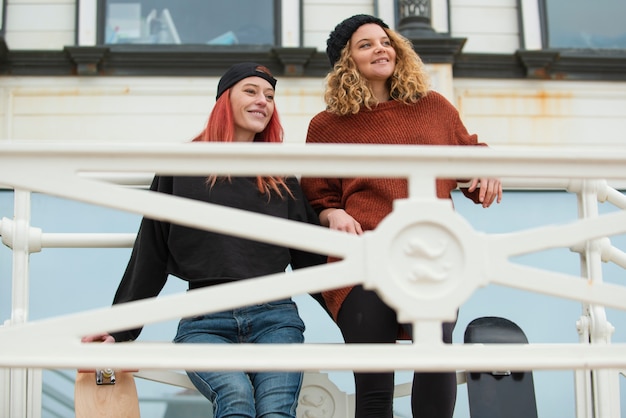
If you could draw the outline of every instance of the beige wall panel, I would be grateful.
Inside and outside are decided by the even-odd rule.
[[[4,121],[0,134],[2,139],[27,139],[121,141],[186,141],[202,129],[214,102],[216,78],[103,78],[51,77],[46,78],[10,77],[5,79],[0,94],[0,116]],[[491,145],[553,145],[626,146],[626,82],[592,82],[519,80],[455,79],[452,86],[451,100],[458,108],[469,130]],[[304,143],[310,119],[324,109],[323,94],[323,79],[311,78],[295,79],[281,78],[278,90],[277,104],[285,130],[286,143]]]
[[[75,31],[43,32],[31,31],[27,32],[21,31],[6,32],[5,39],[10,50],[61,50],[66,46],[70,46],[75,44]]]
[[[518,27],[518,21],[517,10],[514,8],[506,8],[504,7],[492,8],[457,7],[451,11],[451,22],[453,35],[460,33],[499,34],[517,34],[519,30]]]
[[[462,107],[472,109],[472,114],[479,116],[488,116],[496,114],[514,115],[518,117],[549,118],[561,118],[565,116],[581,118],[617,118],[626,117],[626,94],[617,95],[608,93],[604,95],[571,92],[526,90],[517,92],[482,92],[470,91],[463,97]]]
[[[7,31],[64,31],[75,29],[75,5],[71,3],[53,4],[14,4],[10,1],[7,6],[6,17],[6,27]]]
[[[196,134],[204,127],[208,115],[215,101],[214,97],[217,78],[190,79],[174,78],[96,78],[64,77],[18,77],[7,79],[3,91],[6,96],[7,116],[10,120],[10,127],[1,133],[3,138],[28,139],[61,139],[116,140],[132,138],[136,140],[182,140]]]
[[[109,115],[105,117],[96,115],[86,115],[79,117],[68,115],[56,115],[52,116],[36,115],[29,116],[17,116],[12,120],[13,139],[20,140],[95,141],[120,142],[183,142],[191,140],[203,127],[206,120],[205,115],[168,115],[166,119],[161,115]]]
[[[11,126],[2,132],[3,139],[98,140],[178,141],[187,139],[202,130],[215,101],[216,78],[105,78],[55,77],[39,78],[20,77],[7,79],[7,84],[0,91],[6,99],[1,102],[9,109]],[[286,139],[291,142],[303,142],[311,117],[323,109],[323,80],[318,78],[302,79],[292,79],[282,78],[278,87],[277,104],[284,127]]]
[[[306,32],[303,38],[303,45],[306,47],[312,47],[316,48],[319,52],[325,52],[326,48],[326,42],[330,33],[331,29],[326,31],[312,32]]]
[[[517,19],[517,10],[513,8],[494,7],[481,9],[465,7],[458,7],[453,9],[451,18],[452,36],[462,38],[467,38],[467,42],[463,48],[463,52],[480,52],[509,54],[518,50],[520,45],[519,29]]]
[[[91,141],[134,142],[184,142],[190,140],[204,128],[209,113],[205,114],[173,114],[165,116],[161,115],[107,115],[103,116],[87,115],[79,117],[66,115],[59,116],[23,115],[15,117],[12,122],[12,139],[19,140],[54,140],[63,141],[68,140]],[[285,143],[304,143],[308,126],[312,116],[308,114],[291,114],[283,116],[281,112],[281,117],[285,132]]]
[[[5,37],[8,47],[13,50],[43,49],[48,50],[59,50],[66,46],[75,44],[75,17],[76,7],[74,2],[19,2],[12,1],[7,4]]]
[[[490,7],[517,7],[517,0],[450,0],[451,7],[453,8],[457,6],[474,7],[483,7],[481,8]]]
[[[371,3],[366,3],[351,5],[345,4],[345,2],[335,3],[331,6],[327,5],[312,5],[305,8],[304,13],[304,30],[323,31],[328,31],[335,27],[342,20],[353,15],[362,13],[367,14],[372,14],[374,9]]]
[[[282,78],[277,86],[277,95],[276,102],[281,114],[307,114],[316,113],[325,108],[323,98],[323,94],[325,85],[323,79],[317,78],[290,80],[288,81]]]
[[[13,111],[15,115],[99,115],[103,117],[110,115],[122,114],[127,115],[170,115],[196,113],[201,114],[208,114],[215,101],[213,97],[208,95],[201,96],[195,95],[182,96],[170,95],[165,95],[158,91],[153,94],[129,95],[94,92],[92,95],[88,92],[78,95],[61,92],[57,95],[50,94],[44,95],[15,95],[13,102]]]
[[[456,79],[455,83],[456,103],[466,125],[470,131],[478,134],[480,139],[492,145],[555,145],[626,146],[626,97],[625,83],[599,82],[587,82]]]
[[[496,34],[456,33],[454,37],[466,38],[467,40],[462,50],[463,53],[496,53],[511,54],[520,49],[520,39],[517,34]]]
[[[373,5],[376,0],[343,0],[339,1],[329,0],[304,0],[304,7],[313,6],[320,6],[331,7],[336,6],[339,2],[343,5],[348,5],[352,6],[359,5],[368,5],[373,7]]]
[[[357,2],[350,4],[343,2],[338,2],[331,5],[325,4],[317,4],[304,7],[304,30],[328,30],[333,28],[344,19],[353,15],[360,13],[370,14],[374,13],[374,7],[371,2]]]
[[[315,47],[321,51],[325,51],[326,43],[329,34],[339,22],[346,18],[358,13],[370,14],[374,13],[373,3],[370,1],[365,2],[361,1],[346,2],[342,1],[341,3],[327,2],[316,2],[312,4],[307,3],[304,8],[303,21],[303,45],[309,47]]]
[[[4,115],[7,110],[8,105],[10,98],[10,92],[8,89],[0,88],[0,115]],[[0,86],[2,85],[1,83]]]
[[[469,38],[462,52],[470,53],[475,52],[498,53],[512,53],[519,49],[519,40],[518,13],[515,1],[477,0],[452,1],[450,15],[452,36]]]
[[[284,79],[279,81],[280,86],[277,92],[277,97],[276,101],[284,127],[285,133],[285,142],[294,143],[304,143],[309,122],[313,116],[323,110],[325,106],[323,99],[324,84],[322,79],[308,79],[290,80],[286,83]]]
[[[478,134],[479,140],[487,143],[492,146],[561,146],[618,147],[626,147],[626,139],[617,133],[625,129],[625,122],[615,119],[608,120],[585,118],[538,119],[518,117],[503,117],[477,118],[469,117],[464,119],[470,132]],[[598,132],[598,125],[602,125],[603,134]]]
[[[6,4],[18,5],[16,4],[39,5],[44,4],[49,5],[66,4],[70,4],[75,5],[77,0],[5,0]]]
[[[307,115],[290,115],[289,117],[284,119],[283,122],[285,133],[284,142],[290,144],[304,144],[306,140],[306,135],[311,118],[311,116]]]

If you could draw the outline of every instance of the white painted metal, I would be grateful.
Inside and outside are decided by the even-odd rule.
[[[28,323],[29,291],[29,259],[31,251],[30,245],[30,191],[16,189],[14,199],[14,211],[15,221],[13,225],[14,239],[12,243],[12,307],[10,320],[6,321],[4,326],[13,326]],[[3,380],[8,384],[4,398],[6,399],[5,416],[11,418],[36,418],[41,408],[41,371],[37,369],[19,368],[5,369],[6,376]]]
[[[281,0],[280,10],[282,15],[281,26],[282,47],[301,47],[301,1],[285,0]]]
[[[584,405],[577,405],[584,407],[584,411],[577,411],[578,415],[597,417],[609,417],[620,418],[619,408],[615,409],[617,405],[610,400],[619,397],[619,382],[617,373],[608,373],[604,370],[590,370],[576,375],[577,392],[581,394],[585,401]],[[607,320],[605,310],[600,306],[583,303],[583,313],[578,325],[581,343],[600,344],[610,344],[614,328]],[[585,241],[584,250],[581,254],[581,269],[583,278],[587,279],[590,284],[602,283],[602,261],[601,238]],[[599,183],[590,181],[582,184],[581,191],[577,194],[578,200],[579,214],[580,218],[595,218],[599,217],[597,204],[598,200],[598,190],[602,188]]]
[[[373,14],[381,19],[386,23],[393,29],[397,29],[396,14],[396,0],[376,0],[372,3],[374,4]],[[339,23],[338,19],[335,24]]]
[[[30,192],[17,189],[15,193],[14,211],[15,215],[15,237],[12,255],[12,305],[10,325],[14,326],[28,322],[29,268],[29,244],[28,240],[30,225]],[[9,377],[10,383],[10,404],[9,417],[28,416],[28,373],[26,368],[15,368],[10,371]]]
[[[520,29],[520,33],[523,38],[523,49],[528,50],[540,50],[542,47],[539,2],[535,0],[521,0],[519,3],[522,22],[522,27]]]
[[[600,215],[592,213],[596,198],[624,204],[623,194],[608,190],[602,179],[625,181],[626,150],[606,149],[464,149],[445,147],[417,147],[206,144],[102,144],[41,142],[0,144],[0,182],[19,191],[35,191],[142,214],[178,223],[339,256],[342,262],[227,285],[32,322],[27,320],[28,306],[22,291],[28,282],[27,254],[46,246],[78,245],[86,236],[61,237],[33,231],[26,213],[0,223],[3,241],[27,262],[17,260],[13,280],[24,282],[18,285],[12,320],[0,329],[0,366],[14,370],[40,368],[120,367],[147,370],[219,369],[348,370],[477,370],[507,368],[542,370],[575,370],[586,378],[578,381],[579,417],[619,417],[619,398],[613,389],[618,370],[626,370],[626,345],[610,343],[611,327],[605,319],[603,306],[626,310],[626,287],[602,282],[596,263],[622,257],[604,238],[626,233],[626,211]],[[340,344],[297,344],[279,352],[273,347],[246,344],[229,347],[143,343],[104,345],[79,343],[81,335],[132,327],[356,283],[376,289],[404,320],[414,323],[421,338],[412,344],[347,346]],[[396,203],[393,213],[375,230],[358,237],[320,228],[204,204],[101,181],[93,173],[111,173],[111,177],[150,173],[171,174],[203,174],[209,165],[214,172],[247,175],[259,173],[335,176],[408,177],[410,198]],[[452,318],[458,307],[476,290],[489,282],[582,302],[584,309],[579,325],[583,338],[580,344],[443,345],[440,341],[440,322]],[[505,234],[479,234],[454,212],[449,202],[434,198],[434,179],[438,177],[468,178],[487,175],[531,183],[545,179],[579,188],[586,200],[578,222]],[[581,251],[586,279],[520,266],[509,261],[514,256],[560,247]],[[97,235],[84,242],[96,246],[129,244],[133,237],[123,234],[110,239]],[[450,268],[437,284],[421,282],[419,272],[426,268]],[[406,253],[407,248],[441,252],[439,257],[414,258]],[[23,387],[27,378],[17,374],[9,388]],[[29,410],[27,397],[31,387],[17,400]]]
[[[97,39],[97,0],[77,0],[77,8],[78,18],[76,22],[77,26],[76,30],[78,34],[78,46],[95,46]]]
[[[354,416],[354,395],[349,395],[343,392],[331,381],[326,373],[317,373],[306,372],[304,375],[300,395],[297,414],[298,418],[318,417],[321,410],[323,418],[342,418]],[[186,374],[178,372],[154,370],[136,372],[134,376],[144,379],[188,389],[196,390]],[[407,396],[410,391],[409,385],[398,385],[394,394],[395,397]]]
[[[450,27],[449,23],[450,19],[450,12],[448,8],[449,4],[448,0],[431,0],[431,23],[434,30],[439,33],[450,33]]]

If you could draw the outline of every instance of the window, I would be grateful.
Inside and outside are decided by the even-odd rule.
[[[542,6],[544,29],[544,43],[547,48],[594,49],[626,49],[626,25],[624,25],[624,17],[626,17],[626,0],[541,0]]]
[[[277,0],[100,0],[100,24],[99,44],[194,44],[217,45],[280,45]]]

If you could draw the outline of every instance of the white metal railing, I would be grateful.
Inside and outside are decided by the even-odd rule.
[[[624,210],[624,196],[607,186],[606,180],[623,182],[626,178],[626,151],[611,149],[507,149],[341,145],[175,144],[0,143],[0,184],[15,190],[15,219],[1,221],[2,241],[13,249],[13,292],[11,317],[0,330],[0,367],[12,369],[0,382],[7,417],[37,417],[37,388],[42,387],[36,368],[64,368],[107,367],[155,370],[207,369],[368,370],[476,371],[505,368],[541,370],[577,370],[577,417],[619,417],[616,370],[626,369],[626,345],[610,343],[612,329],[604,314],[604,306],[626,311],[626,287],[603,282],[597,263],[610,260],[624,268],[624,253],[611,246],[609,237],[626,233],[626,210],[600,216],[594,208],[598,199],[609,201]],[[341,257],[341,262],[186,293],[36,321],[28,321],[28,255],[47,246],[125,246],[132,243],[132,236],[46,234],[30,226],[30,190],[167,220],[178,223]],[[383,345],[302,344],[279,352],[273,347],[243,344],[232,347],[146,343],[104,345],[79,343],[81,335],[140,326],[211,311],[359,283],[378,291],[388,304],[396,309],[400,320],[414,324],[418,338],[413,344]],[[131,188],[101,180],[105,172],[110,177],[142,177],[142,173],[177,174],[205,174],[209,172],[242,175],[295,173],[308,176],[368,177],[406,177],[409,182],[409,199],[397,201],[392,214],[375,230],[358,237],[311,226]],[[442,345],[440,322],[454,318],[457,308],[479,288],[492,283],[577,301],[583,304],[583,314],[579,322],[580,344]],[[579,197],[580,220],[564,225],[543,227],[507,234],[478,234],[452,208],[451,202],[435,199],[434,178],[466,178],[493,176],[529,187],[545,182],[574,191]],[[517,265],[510,258],[551,248],[569,248],[580,253],[583,278]],[[449,276],[435,285],[414,280],[412,269],[426,264],[452,266]],[[436,241],[446,249],[440,259],[409,258],[402,248],[423,244],[428,248]]]

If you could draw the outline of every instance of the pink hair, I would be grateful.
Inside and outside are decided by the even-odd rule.
[[[194,138],[191,142],[233,142],[234,138],[234,118],[230,102],[230,88],[219,97],[209,117],[205,129]],[[284,132],[276,107],[267,125],[263,131],[256,134],[253,142],[260,142],[283,143]],[[292,196],[293,196],[286,184],[283,177],[267,176],[257,176],[257,185],[260,191],[264,194],[269,194],[272,189],[282,198],[281,188],[283,188]],[[211,175],[208,179],[213,186],[217,179],[217,175]],[[268,69],[262,66],[257,68],[271,75]]]

